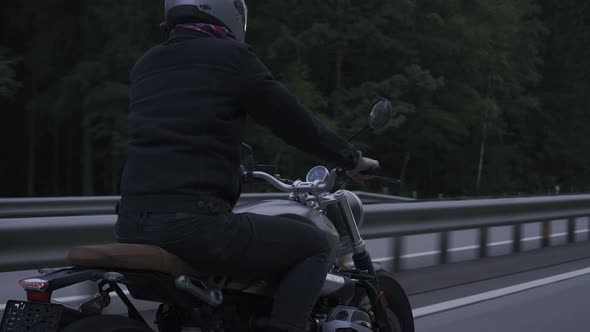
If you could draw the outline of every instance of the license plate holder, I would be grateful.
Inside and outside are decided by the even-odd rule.
[[[60,327],[60,322],[64,307],[58,304],[48,303],[34,302],[15,300],[9,300],[6,305],[2,319],[0,323],[0,332],[18,332],[22,331],[33,332],[56,332]]]

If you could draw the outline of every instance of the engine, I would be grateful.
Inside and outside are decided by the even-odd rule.
[[[369,314],[352,307],[343,306],[339,306],[330,310],[327,314],[325,318],[320,320],[319,323],[322,332],[372,332]]]

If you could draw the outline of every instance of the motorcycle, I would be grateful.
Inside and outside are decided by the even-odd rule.
[[[158,247],[149,245],[116,243],[112,244],[74,247],[68,252],[67,261],[71,267],[54,270],[40,270],[40,275],[19,281],[27,294],[27,301],[9,300],[0,325],[0,331],[88,332],[153,331],[129,298],[160,303],[154,323],[159,332],[222,331],[263,330],[269,314],[276,280],[234,280],[226,276],[203,274],[174,255]],[[318,227],[338,244],[337,254],[309,320],[307,332],[414,332],[414,322],[408,297],[394,277],[374,264],[359,231],[364,221],[363,203],[353,192],[342,189],[347,180],[345,172],[339,168],[329,171],[323,166],[316,166],[309,171],[305,181],[291,181],[279,178],[254,165],[252,148],[246,166],[242,168],[244,181],[261,180],[290,195],[287,200],[271,200],[246,203],[235,207],[234,213],[254,213],[295,219]],[[97,284],[97,293],[77,307],[51,301],[53,291],[91,280]],[[391,119],[392,108],[389,100],[383,99],[375,103],[371,111],[368,124],[350,139],[369,128],[382,129]],[[128,312],[126,316],[101,314],[111,302],[111,293],[116,294],[125,305]],[[395,183],[394,179],[379,176],[377,170],[371,170],[372,181]],[[126,285],[127,291],[123,290],[120,285]]]

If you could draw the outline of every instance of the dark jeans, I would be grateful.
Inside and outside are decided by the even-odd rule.
[[[241,278],[263,278],[269,276],[279,276],[281,280],[275,294],[271,322],[274,326],[289,330],[298,329],[303,330],[307,319],[318,297],[331,263],[333,252],[327,236],[315,226],[289,219],[252,214],[235,214],[231,213],[215,214],[156,213],[120,211],[116,227],[116,234],[119,242],[155,244],[178,256],[200,271],[226,275]]]

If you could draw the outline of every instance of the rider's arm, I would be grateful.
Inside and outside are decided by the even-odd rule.
[[[276,135],[281,138],[287,143],[347,169],[355,169],[361,154],[348,142],[329,129],[308,111],[304,107],[292,93],[283,85],[274,79],[271,73],[266,67],[250,49],[244,48],[242,53],[241,80],[239,84],[241,106],[255,121],[268,128]]]

